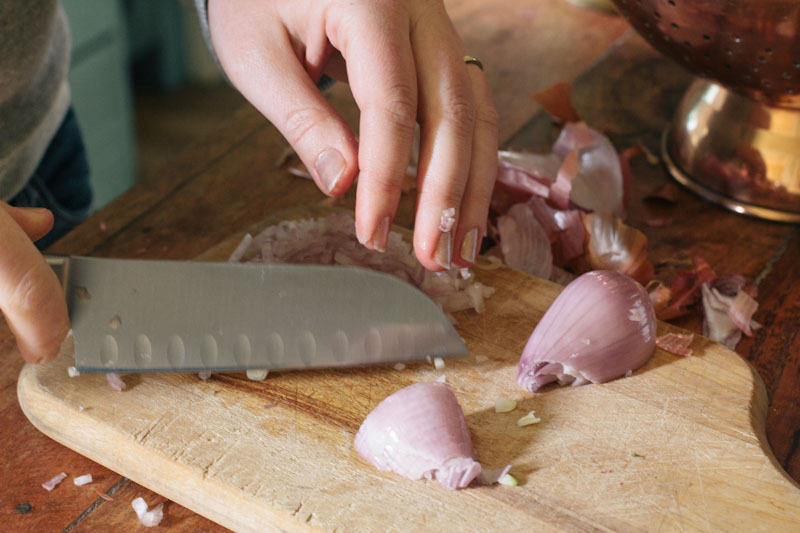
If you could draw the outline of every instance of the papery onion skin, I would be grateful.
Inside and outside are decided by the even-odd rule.
[[[452,390],[448,385],[438,382],[424,382],[409,386],[396,392],[385,399],[366,417],[354,440],[354,447],[362,457],[380,470],[392,471],[414,480],[423,478],[436,480],[450,490],[466,487],[481,471],[481,465],[475,461],[470,438],[463,412]]]
[[[623,376],[629,371],[639,368],[650,358],[654,350],[656,334],[656,318],[650,298],[642,286],[628,276],[612,271],[593,271],[582,275],[569,284],[556,299],[536,326],[523,351],[518,367],[517,383],[530,392],[535,392],[545,385],[557,381],[562,384],[581,385],[587,383],[603,383]]]

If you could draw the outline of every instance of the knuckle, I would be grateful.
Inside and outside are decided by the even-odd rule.
[[[25,270],[19,278],[15,288],[11,294],[9,303],[12,308],[24,313],[32,313],[46,304],[47,296],[41,288],[40,278],[41,277],[36,264]]]
[[[476,118],[475,116],[476,123],[495,132],[499,129],[499,115],[493,104],[481,105],[476,112]]]
[[[394,196],[398,192],[400,185],[400,181],[391,175],[384,173],[372,173],[369,178],[369,185],[370,193],[382,198],[389,198]]]
[[[292,110],[286,116],[284,121],[285,127],[285,135],[288,141],[294,146],[298,145],[306,138],[309,133],[317,128],[331,117],[321,109],[316,107],[306,107]]]
[[[454,129],[457,134],[465,138],[471,138],[475,122],[476,112],[472,101],[467,95],[461,94],[454,94],[448,99],[446,108],[444,111],[444,118],[450,125]]]
[[[391,123],[395,127],[405,134],[414,131],[416,124],[417,104],[416,93],[409,85],[396,85],[388,91],[390,95],[385,101],[380,104],[382,113]]]

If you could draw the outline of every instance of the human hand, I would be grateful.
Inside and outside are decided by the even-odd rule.
[[[425,267],[437,271],[453,263],[463,267],[472,262],[486,228],[486,220],[497,167],[497,115],[492,104],[488,83],[479,66],[464,64],[465,52],[440,0],[208,0],[210,34],[215,51],[229,79],[245,97],[281,131],[304,162],[320,189],[333,197],[346,193],[360,171],[356,197],[356,230],[359,240],[369,248],[382,250],[399,201],[417,121],[421,128],[414,244],[416,255]],[[352,131],[315,86],[323,73],[348,82],[360,112],[360,147]],[[450,234],[439,230],[443,210],[454,207],[456,221]]]
[[[16,340],[20,353],[27,362],[43,363],[54,359],[70,327],[65,299],[61,286],[54,272],[48,265],[33,243],[51,230],[53,223],[53,214],[45,209],[12,207],[0,201],[0,292],[0,310],[5,317]]]

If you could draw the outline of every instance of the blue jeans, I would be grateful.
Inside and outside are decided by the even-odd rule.
[[[89,217],[92,203],[92,192],[89,179],[89,169],[83,140],[73,110],[70,108],[28,184],[9,203],[14,206],[23,207],[45,207],[53,212],[55,221],[53,229],[44,237],[35,243],[39,249],[44,249]]]

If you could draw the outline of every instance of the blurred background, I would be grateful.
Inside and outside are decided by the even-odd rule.
[[[95,196],[95,207],[99,209],[137,182],[155,176],[159,168],[178,152],[213,132],[231,114],[247,102],[224,81],[203,40],[192,0],[63,0],[72,32],[71,64],[69,77],[74,107],[86,142]]]

